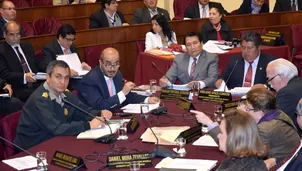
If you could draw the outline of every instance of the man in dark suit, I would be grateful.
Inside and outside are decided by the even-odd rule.
[[[36,81],[35,75],[38,71],[37,62],[37,58],[35,57],[34,50],[31,44],[27,43],[20,43],[20,28],[18,24],[14,21],[8,21],[4,26],[4,34],[5,42],[0,44],[0,77],[4,79],[13,86],[14,90],[14,95],[22,101],[25,102],[30,95],[40,84]]]
[[[1,2],[0,3],[0,15],[1,13],[0,22],[0,40],[4,39],[3,34],[3,30],[4,24],[8,22],[9,21],[14,21],[16,18],[16,10],[15,6],[11,1],[5,0]],[[21,34],[22,38],[24,36],[24,32],[22,27],[20,27]]]
[[[236,87],[241,87],[245,86],[250,87],[255,84],[262,84],[266,83],[266,70],[267,64],[271,61],[276,59],[275,57],[262,53],[261,52],[261,37],[259,33],[253,32],[245,32],[241,38],[241,46],[242,50],[241,54],[231,57],[228,62],[227,66],[216,82],[216,87],[219,88],[222,82],[227,82],[226,84],[229,89]],[[249,76],[249,69],[252,72]]]
[[[273,12],[277,12],[290,11],[295,11],[302,10],[302,0],[276,0],[276,1]]]
[[[117,11],[118,4],[116,0],[102,0],[101,5],[102,7],[103,8],[98,11],[94,13],[90,16],[89,23],[90,21],[89,28],[100,28],[109,27],[122,26],[129,25],[125,19],[123,14],[121,12]]]
[[[164,15],[167,20],[169,21],[171,20],[169,14],[167,10],[157,7],[157,0],[144,0],[145,6],[146,7],[135,9],[134,12],[132,20],[132,24],[138,24],[147,23],[151,23],[151,19],[154,15],[159,14]]]
[[[124,83],[123,75],[119,70],[120,63],[119,60],[119,54],[117,50],[113,48],[106,48],[102,53],[100,57],[99,63],[100,65],[94,68],[86,75],[82,78],[81,83],[79,87],[79,96],[80,100],[90,106],[96,109],[106,109],[111,110],[120,108],[123,105],[130,103],[139,103],[143,102],[148,103],[156,103],[160,100],[156,97],[148,97],[139,95],[130,91],[136,86],[133,82]]]
[[[209,9],[213,6],[217,7],[218,8],[223,9],[220,11],[223,11],[224,15],[229,15],[229,14],[223,7],[221,3],[215,2],[209,2],[209,0],[199,0],[198,2],[187,7],[184,14],[184,18],[208,18],[209,16]]]
[[[252,14],[265,13],[269,13],[269,4],[265,3],[264,0],[244,0],[241,5],[239,9],[238,10],[237,14]]]

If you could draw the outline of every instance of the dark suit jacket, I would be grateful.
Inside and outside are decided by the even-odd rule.
[[[143,7],[145,8],[138,8],[134,10],[134,12],[132,20],[132,24],[138,24],[147,23],[151,23],[151,17],[149,11],[147,7]],[[158,13],[164,15],[167,20],[169,21],[171,20],[169,14],[167,10],[157,7],[157,9]]]
[[[228,61],[228,63],[222,74],[221,74],[219,78],[224,80],[226,82],[233,68],[235,67],[235,68],[227,83],[227,88],[231,89],[235,87],[242,87],[243,80],[244,76],[244,60],[241,54],[240,55],[232,56]],[[267,64],[271,61],[276,59],[275,57],[262,53],[261,54],[258,63],[254,80],[254,84],[262,84],[266,83],[266,70]],[[236,66],[235,66],[237,59],[238,61],[238,62]]]
[[[3,17],[0,16],[0,40],[4,39],[3,34],[3,28],[6,22],[3,18]],[[20,31],[21,37],[24,37],[25,36],[24,31],[21,25],[20,26]]]
[[[46,72],[46,70],[47,66],[51,61],[56,60],[57,55],[62,55],[65,53],[62,50],[60,45],[57,40],[55,40],[53,41],[47,45],[42,49],[42,58],[39,65],[39,69],[44,72]],[[78,53],[78,51],[75,45],[72,45],[70,48],[71,52],[74,53]]]
[[[244,0],[241,5],[240,8],[239,8],[237,13],[240,14],[250,14],[252,13],[252,9],[251,4],[253,0]],[[261,8],[259,12],[260,13],[269,13],[269,5],[266,3],[264,3]]]
[[[217,40],[217,32],[214,28],[212,24],[208,21],[202,26],[202,30],[201,31],[202,35],[203,43],[205,43],[209,40]],[[232,41],[233,39],[232,34],[232,30],[230,26],[224,21],[221,21],[221,24],[220,35],[222,39],[223,40],[228,41]]]
[[[109,27],[109,25],[107,17],[103,9],[101,9],[101,10],[94,13],[90,16],[89,20],[90,24],[89,23],[89,28],[100,28]],[[118,11],[115,13],[120,17],[122,24],[127,22],[124,17],[122,13]]]
[[[22,67],[18,57],[14,50],[8,43],[4,42],[0,44],[0,77],[6,80],[8,84],[12,84],[14,89],[24,85],[23,83],[24,81],[24,75]],[[29,43],[20,43],[20,45],[29,65],[33,73],[37,73],[38,72],[37,65],[37,58],[35,57],[34,50],[31,44]]]
[[[81,82],[78,89],[79,91],[79,97],[81,101],[94,108],[104,110],[102,109],[112,110],[116,108],[120,108],[122,104],[123,105],[130,103],[139,103],[144,101],[146,97],[147,96],[142,96],[135,93],[129,92],[126,96],[126,101],[120,105],[119,101],[118,96],[117,94],[113,96],[110,97],[106,81],[102,72],[99,65],[98,65],[82,78]],[[123,76],[122,74],[119,70],[116,75],[113,78],[114,86],[115,84],[116,93],[120,92],[122,89],[124,84],[123,81]]]
[[[276,0],[276,1],[273,12],[291,11],[292,11],[291,0]],[[302,10],[302,0],[297,0],[298,6],[298,10]]]
[[[196,3],[191,5],[186,8],[184,15],[184,17],[189,18],[201,18],[200,15],[199,7],[198,2]],[[224,15],[230,15],[223,7],[221,3],[215,2],[209,2],[209,8],[211,8],[213,6],[220,8],[224,13]]]

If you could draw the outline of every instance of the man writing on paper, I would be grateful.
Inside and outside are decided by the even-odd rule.
[[[185,37],[185,44],[187,52],[176,56],[174,60],[172,65],[166,74],[167,78],[165,76],[160,79],[159,83],[161,87],[165,87],[171,85],[170,80],[172,81],[172,85],[178,78],[181,84],[187,84],[186,86],[192,89],[194,85],[198,85],[195,83],[199,83],[201,89],[207,87],[214,87],[218,76],[218,56],[214,54],[209,53],[203,49],[202,38],[199,33],[189,32]]]
[[[94,68],[87,74],[83,77],[79,86],[79,98],[88,105],[96,109],[117,109],[126,104],[133,103],[139,103],[143,102],[152,104],[160,102],[157,97],[150,97],[142,96],[130,91],[136,86],[133,82],[124,83],[123,75],[119,70],[120,64],[119,53],[116,49],[112,48],[105,48],[101,54],[99,61],[99,65]]]
[[[14,142],[22,148],[27,149],[56,136],[69,136],[76,135],[87,130],[101,126],[105,123],[99,120],[107,120],[111,118],[112,114],[110,111],[102,111],[94,110],[84,104],[72,93],[66,89],[68,85],[70,76],[70,67],[63,61],[57,60],[49,63],[47,69],[46,82],[42,85],[33,93],[24,106],[18,125]],[[79,110],[63,102],[63,98],[74,104],[80,108],[99,118],[92,118]]]
[[[226,84],[229,89],[233,89],[235,87],[250,87],[255,84],[264,84],[266,81],[266,70],[267,64],[271,61],[277,59],[272,56],[267,54],[261,53],[261,35],[258,33],[250,31],[243,33],[241,40],[241,54],[233,56],[228,60],[228,64],[219,78],[216,82],[216,87],[219,88],[222,82],[227,82]]]

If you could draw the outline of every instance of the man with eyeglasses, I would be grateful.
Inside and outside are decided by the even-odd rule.
[[[148,97],[136,94],[130,91],[136,86],[133,82],[128,82],[124,83],[124,79],[122,74],[119,70],[120,64],[119,53],[116,49],[112,48],[107,48],[103,50],[100,56],[99,65],[94,68],[87,74],[82,78],[81,83],[79,87],[79,96],[80,100],[90,106],[96,109],[105,109],[110,110],[119,109],[123,105],[131,103],[139,103],[143,102],[152,104],[160,102],[157,97]]]
[[[35,75],[38,71],[37,59],[35,56],[34,49],[30,43],[26,43],[20,42],[20,26],[14,21],[8,21],[4,26],[3,30],[5,42],[0,44],[0,77],[6,80],[7,83],[12,85],[14,89],[13,96],[18,97],[21,101],[25,102],[32,93],[40,84],[36,79]]]
[[[76,40],[75,35],[76,35],[76,31],[75,30],[71,25],[67,24],[63,24],[58,30],[56,35],[57,39],[51,42],[45,46],[42,50],[42,58],[39,67],[41,71],[45,72],[47,66],[51,61],[56,60],[57,55],[62,55],[66,54],[77,53],[79,56],[77,47],[73,44]],[[74,79],[72,79],[70,83],[69,88],[72,90],[76,89],[78,83],[79,82]],[[86,70],[90,70],[91,68],[87,63],[83,62],[82,63],[82,68]],[[72,69],[71,70],[71,76],[74,77],[79,75],[77,72]]]
[[[276,98],[274,94],[270,91],[264,88],[254,88],[247,93],[247,98],[245,102],[240,104],[237,109],[241,110],[246,112],[253,117],[258,126],[260,137],[264,145],[266,145],[268,154],[266,159],[264,161],[268,169],[272,168],[273,166],[282,162],[282,160],[291,155],[291,154],[300,144],[300,137],[292,120],[281,110],[277,109],[276,102]],[[196,114],[197,121],[201,123],[208,126],[209,133],[213,139],[217,140],[217,136],[219,132],[219,126],[217,122],[213,122],[209,117],[202,112],[191,110],[191,112]]]
[[[17,16],[15,5],[14,6],[13,2],[7,0],[3,0],[5,1],[0,2],[0,15],[1,13],[0,22],[0,39],[1,41],[4,37],[3,36],[3,30],[4,24],[8,22],[9,21],[14,21],[16,18],[16,14]],[[24,31],[22,27],[20,25],[20,31],[22,38],[24,35]]]
[[[224,80],[226,84],[229,89],[236,87],[250,87],[256,84],[264,84],[266,81],[266,70],[267,64],[276,58],[270,55],[261,52],[261,35],[258,33],[252,31],[248,31],[242,34],[241,41],[241,54],[230,57],[227,65],[223,72],[219,77],[219,78],[216,82],[216,87],[219,88]]]

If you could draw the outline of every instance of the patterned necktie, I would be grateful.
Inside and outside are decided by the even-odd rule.
[[[207,6],[203,5],[202,8],[202,18],[206,18],[207,17],[206,13],[206,9],[204,8]]]
[[[110,97],[113,96],[113,88],[112,85],[113,87],[113,82],[112,78],[109,78],[108,81],[108,88]]]
[[[253,61],[249,62],[249,67],[246,74],[244,82],[244,87],[251,87],[252,79],[252,65]]]
[[[22,68],[24,72],[25,73],[29,73],[30,71],[28,66],[23,55],[21,53],[18,46],[16,47],[15,48],[20,59],[20,61]]]
[[[196,62],[197,60],[195,56],[193,59],[194,61],[192,63],[190,73],[190,80],[193,81],[194,80],[194,76],[193,76],[195,72],[196,68]]]
[[[68,49],[64,49],[64,54],[69,54],[69,53]]]
[[[296,4],[295,0],[293,0],[292,3],[292,11],[296,11]]]

